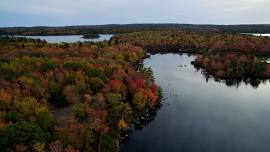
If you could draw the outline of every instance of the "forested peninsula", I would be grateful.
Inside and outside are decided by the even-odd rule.
[[[114,152],[119,151],[119,146],[120,142],[123,138],[121,134],[127,131],[131,124],[147,118],[150,112],[155,110],[159,104],[160,92],[158,86],[155,84],[151,69],[145,68],[140,64],[141,60],[145,57],[145,53],[142,48],[132,45],[110,45],[106,42],[92,43],[71,43],[51,44],[40,40],[12,37],[2,37],[0,40],[0,147],[1,151],[50,151],[57,152],[61,151],[72,152],[78,151],[109,152]]]
[[[127,34],[121,34],[114,37],[111,41],[111,43],[122,44],[130,44],[142,47],[148,52],[153,53],[190,53],[198,55],[192,63],[193,65],[206,71],[206,72],[219,78],[227,79],[236,78],[234,79],[253,78],[257,78],[270,79],[270,65],[267,61],[270,55],[270,37],[258,37],[250,35],[240,34],[219,33],[207,32],[173,31],[151,31],[149,32],[138,32]]]

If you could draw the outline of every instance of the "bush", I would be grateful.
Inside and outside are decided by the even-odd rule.
[[[101,70],[97,69],[89,69],[87,73],[88,77],[89,79],[90,77],[90,79],[95,77],[99,78],[104,81],[106,81],[106,76],[105,75]]]
[[[110,105],[109,109],[110,115],[110,120],[115,123],[116,122],[117,124],[119,120],[124,120],[128,122],[131,121],[132,117],[131,116],[132,112],[132,108],[130,107],[128,103],[118,102],[113,103],[115,104]]]
[[[48,106],[39,102],[34,98],[30,97],[28,97],[24,99],[16,102],[14,107],[15,107],[17,112],[21,118],[25,120],[34,121],[38,123],[43,129],[48,129],[52,127],[54,123],[54,120],[52,115],[49,110]]]
[[[140,111],[144,110],[145,107],[147,102],[148,97],[146,96],[144,92],[140,91],[138,92],[136,92],[133,97],[132,103],[136,106],[136,108]]]
[[[41,63],[40,70],[42,72],[46,72],[54,68],[55,66],[55,64],[51,61],[47,61],[49,62],[46,62],[42,64]]]
[[[71,70],[76,71],[84,69],[84,67],[81,63],[75,62],[68,62],[70,63],[65,63],[63,66],[63,68],[67,70]]]
[[[106,99],[109,104],[113,104],[121,101],[122,99],[122,95],[120,94],[113,93],[110,93],[106,94]]]
[[[37,115],[38,122],[42,128],[43,127],[44,129],[48,129],[52,127],[54,123],[54,120],[52,116],[49,112],[43,111],[41,113],[40,111]]]
[[[95,93],[96,93],[102,89],[105,85],[102,79],[95,77],[96,78],[91,78],[90,80],[90,84],[91,90]]]
[[[16,123],[11,125],[6,128],[0,130],[0,148],[2,151],[6,151],[8,148],[12,148],[16,145],[19,144],[32,145],[36,143],[36,142],[47,143],[50,139],[50,134],[41,129],[41,128],[38,124],[34,123],[33,123],[22,121]]]
[[[108,132],[108,133],[101,135],[100,139],[101,149],[102,152],[118,152],[119,150],[119,143],[118,134],[114,132]]]
[[[12,111],[10,111],[6,113],[4,119],[6,120],[4,121],[11,122],[16,122],[20,120],[21,119],[18,114],[14,111],[10,110]]]
[[[87,114],[85,104],[81,103],[77,104],[73,107],[73,112],[76,118],[79,122],[82,122],[86,120],[87,116]]]
[[[63,91],[62,91],[63,89],[61,85],[57,83],[53,82],[52,81],[49,85],[49,88],[50,96],[48,100],[51,103],[57,106],[62,106],[66,104],[67,103],[64,94],[63,96]]]

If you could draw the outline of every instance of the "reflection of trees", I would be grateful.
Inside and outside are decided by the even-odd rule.
[[[199,68],[195,68],[197,69],[197,71],[201,70],[201,72],[204,77],[207,83],[210,79],[212,79],[216,82],[220,83],[224,83],[229,87],[234,87],[238,88],[239,86],[243,85],[243,84],[252,86],[254,88],[258,88],[260,84],[265,83],[270,80],[266,79],[261,79],[249,77],[244,77],[240,79],[238,77],[237,79],[235,78],[223,79],[225,78],[220,78],[210,74],[204,70]]]
[[[127,142],[129,138],[124,138],[128,136],[125,136],[131,133],[135,130],[141,130],[146,126],[155,120],[156,116],[157,116],[157,112],[159,111],[162,106],[162,101],[164,100],[160,99],[161,101],[158,106],[154,109],[150,109],[150,110],[146,112],[146,115],[142,116],[135,120],[131,128],[129,128],[126,130],[122,132],[121,131],[121,136],[123,137],[121,142]]]
[[[135,121],[134,125],[135,129],[141,130],[142,128],[150,123],[156,118],[157,114],[157,113],[162,106],[162,102],[161,101],[158,106],[154,109],[150,109],[148,110],[146,115],[142,116],[136,120]],[[162,101],[162,99],[160,100]]]

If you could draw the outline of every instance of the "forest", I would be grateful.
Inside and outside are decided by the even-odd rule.
[[[86,42],[51,44],[44,41],[31,39],[21,38],[1,37],[0,42],[0,147],[1,151],[13,151],[19,152],[24,151],[43,152],[47,151],[56,152],[77,152],[81,151],[98,152],[118,152],[120,142],[123,138],[121,134],[126,131],[134,121],[138,121],[151,111],[158,107],[161,94],[159,87],[155,85],[153,75],[151,69],[143,67],[140,63],[145,56],[144,50],[137,46],[125,44],[113,45],[103,42],[94,43],[90,42]]]
[[[91,25],[73,26],[51,27],[44,26],[26,27],[6,27],[0,28],[0,35],[83,35],[88,33],[91,34],[116,34],[136,32],[147,31],[177,31],[182,30],[191,31],[206,32],[208,31],[222,33],[270,33],[270,25],[268,24],[233,25],[213,25],[207,24],[203,25],[189,24],[108,24],[106,25]]]
[[[46,151],[59,152],[76,152],[80,151],[99,152],[119,152],[119,146],[125,135],[132,125],[146,119],[152,112],[157,110],[160,104],[161,94],[160,88],[155,84],[152,69],[143,67],[141,61],[150,53],[191,53],[196,54],[196,59],[192,63],[195,67],[200,68],[212,75],[225,79],[258,78],[270,79],[270,64],[264,59],[268,59],[270,52],[270,38],[245,35],[241,34],[193,31],[146,31],[115,35],[110,41],[98,42],[48,43],[44,40],[4,36],[0,37],[0,150],[5,151],[25,151],[42,152]]]
[[[202,69],[211,74],[220,78],[228,79],[231,78],[238,78],[240,79],[248,77],[259,78],[270,78],[270,64],[264,60],[268,59],[270,54],[270,38],[266,37],[258,37],[249,35],[239,34],[204,32],[176,31],[165,31],[161,32],[153,31],[149,32],[138,32],[127,34],[120,34],[114,37],[110,42],[114,44],[130,44],[142,47],[148,52],[153,53],[192,53],[197,54],[197,58],[192,64],[197,67]]]

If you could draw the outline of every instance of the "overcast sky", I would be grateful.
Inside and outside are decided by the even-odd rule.
[[[270,24],[270,0],[0,0],[0,27],[9,26],[30,26],[47,25],[51,26],[97,24],[114,24],[118,23],[122,24],[131,23],[180,23],[203,24]]]

